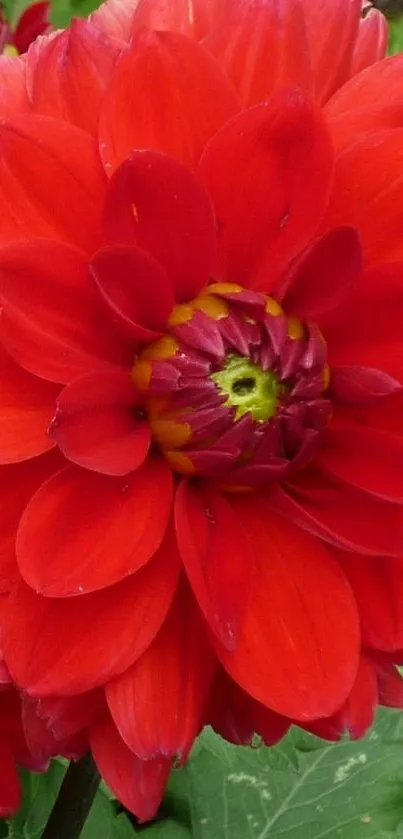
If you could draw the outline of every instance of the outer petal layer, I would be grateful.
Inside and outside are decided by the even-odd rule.
[[[103,684],[129,667],[147,648],[160,628],[170,607],[177,585],[180,567],[177,554],[167,542],[150,563],[130,578],[114,586],[96,593],[69,599],[51,599],[37,595],[22,582],[11,595],[4,626],[4,653],[7,664],[16,682],[35,696],[70,695],[81,693]],[[66,644],[66,630],[69,638]]]
[[[22,366],[42,378],[64,383],[90,370],[109,369],[111,365],[127,363],[130,357],[103,305],[89,275],[85,257],[82,252],[62,243],[48,240],[26,240],[0,246],[0,301],[3,307],[2,324],[2,341],[5,347]],[[57,272],[55,283],[55,265]]]
[[[241,0],[233,0],[220,25],[214,28],[204,43],[216,57],[237,90],[243,107],[249,107],[257,104],[279,89],[289,86],[294,86],[305,93],[311,94],[313,86],[313,78],[304,17],[299,0],[289,0],[285,3],[281,0],[259,0],[253,3],[246,3]]]
[[[20,55],[26,53],[32,43],[39,37],[50,29],[49,12],[49,3],[45,0],[39,0],[24,10],[19,18],[14,31],[13,44]]]
[[[360,23],[358,37],[354,49],[351,73],[353,77],[359,73],[367,67],[384,58],[386,54],[388,45],[388,24],[385,16],[377,9],[371,8],[365,18]]]
[[[403,502],[403,438],[380,431],[359,426],[342,426],[330,429],[323,443],[317,459],[323,468],[342,480],[381,498],[389,500]]]
[[[333,95],[324,110],[337,149],[342,149],[355,142],[359,135],[387,128],[401,127],[403,123],[403,56],[399,55],[387,59],[376,65],[372,65],[362,72],[354,76]]]
[[[292,721],[277,714],[255,700],[241,689],[225,672],[225,670],[218,671],[212,694],[209,712],[208,721],[217,732],[228,741],[238,745],[252,745],[256,734],[261,737],[265,745],[273,745],[285,735]]]
[[[133,37],[130,45],[119,59],[106,96],[100,122],[100,147],[105,169],[109,175],[136,148],[152,149],[165,152],[191,166],[196,164],[206,143],[222,124],[240,108],[234,90],[211,55],[194,41],[175,33],[142,30]]]
[[[362,653],[355,682],[345,703],[329,718],[315,721],[305,726],[307,730],[321,738],[332,741],[339,741],[346,733],[352,739],[357,739],[363,737],[372,723],[379,701],[377,679],[373,663],[367,655]]]
[[[360,243],[355,230],[347,227],[332,229],[328,234],[316,241],[308,251],[304,253],[303,258],[292,267],[290,275],[286,281],[286,287],[280,298],[284,308],[294,316],[321,323],[323,316],[337,308],[350,297],[353,288],[360,274],[362,266]]]
[[[337,552],[337,557],[343,568],[353,590],[358,606],[362,631],[363,642],[365,646],[387,652],[403,648],[403,560],[399,558],[391,558],[385,559],[378,557],[370,558],[345,552]]]
[[[316,96],[320,102],[325,102],[333,92],[346,81],[350,73],[354,47],[360,20],[362,4],[362,0],[321,0],[321,2],[312,2],[312,0],[299,0],[304,11],[316,85]]]
[[[101,102],[118,53],[117,45],[110,39],[104,37],[89,21],[73,19],[68,29],[47,42],[39,54],[32,80],[32,99],[34,111],[56,117],[70,123],[77,125],[95,135],[97,131]]]
[[[0,416],[0,462],[4,464],[18,462],[35,456],[52,448],[53,444],[47,435],[47,428],[54,412],[55,402],[60,388],[56,385],[36,378],[32,376],[17,365],[14,361],[0,346],[1,405]]]
[[[401,385],[398,380],[379,370],[369,367],[357,365],[347,365],[343,366],[331,366],[331,394],[336,403],[341,404],[342,409],[349,404],[370,404],[377,401],[381,398],[392,395],[401,389]]]
[[[396,261],[403,258],[403,246],[401,234],[402,217],[401,208],[403,189],[403,128],[372,133],[358,140],[337,158],[334,185],[322,229],[327,230],[342,224],[350,225],[357,229],[363,247],[364,257],[368,265],[378,265],[384,262]]]
[[[217,491],[202,488],[183,481],[177,492],[175,510],[176,529],[180,553],[197,601],[210,627],[222,644],[229,649],[235,649],[247,602],[253,563],[253,557],[241,526],[229,503]]]
[[[28,97],[26,82],[26,69],[25,62],[22,58],[10,57],[3,54],[0,57],[0,113],[2,117],[9,115],[13,113],[26,112],[31,109],[31,104]]]
[[[0,467],[0,506],[1,510],[0,527],[0,592],[9,591],[18,576],[18,568],[16,560],[15,547],[16,534],[21,516],[32,495],[38,487],[63,465],[63,460],[56,450],[22,463]]]
[[[153,818],[161,801],[172,765],[172,761],[162,756],[148,761],[139,759],[125,744],[112,721],[107,718],[93,727],[90,733],[90,739],[91,749],[96,763],[103,777],[120,802],[143,821]]]
[[[17,555],[22,576],[33,589],[47,596],[64,597],[91,592],[111,585],[136,571],[151,558],[162,542],[170,513],[172,493],[172,477],[166,462],[149,460],[135,472],[123,478],[116,478],[99,475],[74,467],[61,471],[45,484],[31,500],[21,521],[17,541]]]
[[[110,710],[123,740],[138,757],[148,759],[160,756],[185,759],[204,722],[206,705],[216,665],[215,657],[207,639],[206,631],[196,605],[188,591],[184,589],[174,602],[171,612],[151,646],[131,668],[107,686],[106,693]]]
[[[68,123],[37,115],[19,115],[4,120],[0,126],[0,197],[2,205],[8,209],[0,215],[0,240],[39,236],[59,239],[74,245],[86,251],[91,251],[98,245],[100,210],[103,191],[103,174],[94,140],[84,131]]]
[[[401,342],[401,312],[403,304],[403,261],[378,266],[365,271],[360,278],[352,295],[345,305],[329,314],[322,326],[328,350],[329,362],[332,368],[336,366],[357,365],[379,369],[403,383],[403,358],[400,350]]]
[[[151,0],[139,0],[134,11],[132,26],[134,32],[143,27],[156,30],[178,32],[198,40],[205,36],[214,24],[219,21],[228,11],[228,0],[187,0],[159,0],[158,4]]]
[[[199,173],[211,196],[218,222],[219,259],[218,274],[227,280],[267,291],[272,290],[278,277],[289,263],[304,247],[317,229],[327,202],[333,166],[333,156],[330,139],[319,112],[296,91],[288,91],[254,108],[244,112],[224,126],[207,147],[199,165]],[[236,190],[234,190],[234,173],[236,173]]]
[[[344,405],[342,410],[339,415],[340,423],[351,423],[355,425],[364,425],[368,428],[374,428],[382,431],[387,432],[393,436],[403,436],[403,388],[400,388],[385,398],[375,400],[371,405],[352,405],[348,406]]]
[[[19,808],[21,801],[21,790],[15,758],[11,746],[3,736],[0,741],[0,818],[9,818],[13,816]]]
[[[100,717],[105,710],[104,690],[96,689],[76,696],[62,697],[43,697],[38,700],[30,699],[30,704],[36,705],[38,715],[45,721],[48,728],[57,740],[66,740],[86,729]]]
[[[274,507],[297,524],[332,544],[372,556],[381,555],[400,556],[403,552],[403,511],[401,505],[393,505],[332,477],[318,469],[313,468],[295,476],[288,482],[287,493],[280,488],[273,491],[270,500]]]
[[[271,512],[269,506],[254,499],[233,500],[234,508],[244,521],[255,553],[256,568],[253,590],[236,650],[231,653],[217,647],[217,652],[224,666],[235,681],[256,699],[279,713],[297,720],[307,720],[329,715],[343,702],[352,687],[358,663],[359,639],[358,616],[350,587],[336,562],[321,543]]]
[[[131,24],[133,13],[133,7],[124,0],[107,0],[97,9],[90,16],[91,23],[95,25],[100,32],[118,43],[122,46],[129,40],[131,29]]]

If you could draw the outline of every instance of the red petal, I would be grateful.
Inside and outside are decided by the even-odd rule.
[[[22,707],[22,719],[25,738],[29,752],[37,766],[29,767],[41,771],[46,771],[48,764],[50,758],[60,753],[62,744],[56,741],[53,733],[47,727],[45,722],[41,717],[39,713],[40,700],[34,700],[24,695]]]
[[[106,694],[110,710],[120,734],[128,747],[140,758],[147,759],[163,756],[169,758],[178,757],[181,761],[185,759],[204,722],[206,705],[216,665],[216,660],[207,638],[206,632],[195,602],[186,590],[182,590],[181,596],[177,597],[172,607],[171,612],[151,646],[131,668],[107,686]]]
[[[348,298],[361,271],[362,264],[360,243],[356,231],[351,228],[337,228],[315,242],[297,265],[292,267],[291,274],[286,281],[286,288],[281,295],[281,301],[286,310],[301,318],[317,320],[325,313],[339,307]]]
[[[146,821],[154,817],[160,804],[170,772],[172,761],[162,757],[151,760],[141,760],[131,752],[119,735],[117,730],[111,719],[106,718],[91,729],[90,736],[91,750],[99,770],[105,781],[119,801],[142,821]]]
[[[393,129],[365,136],[347,149],[337,158],[334,184],[325,218],[322,227],[323,232],[339,225],[351,225],[357,229],[363,248],[364,257],[367,265],[396,261],[403,258],[403,240],[401,234],[401,217],[400,208],[403,197],[403,129]]]
[[[104,690],[97,689],[76,696],[66,697],[42,697],[38,700],[29,700],[37,705],[37,714],[46,721],[47,726],[57,740],[66,740],[96,721],[105,710],[105,703]]]
[[[351,692],[345,704],[338,713],[340,720],[340,729],[347,733],[352,740],[359,739],[365,735],[374,721],[375,714],[378,706],[378,690],[377,681],[372,664],[368,657],[362,654],[361,657],[356,679]]]
[[[151,256],[139,248],[119,246],[100,249],[91,262],[91,270],[99,291],[121,323],[124,333],[139,342],[149,342],[159,337],[174,304],[173,292],[167,274],[159,263]]]
[[[349,403],[361,403],[365,404],[373,402],[400,391],[401,387],[400,382],[379,370],[367,367],[353,366],[331,367],[331,393],[334,400]]]
[[[0,238],[4,240],[38,236],[59,239],[70,243],[86,251],[93,251],[99,240],[99,223],[104,184],[104,178],[94,140],[82,130],[65,122],[38,115],[21,115],[7,118],[0,126],[1,159],[0,164],[0,197],[2,205],[8,209],[0,217]]]
[[[403,438],[369,428],[359,426],[331,427],[323,440],[316,461],[327,471],[344,481],[383,499],[403,502]]]
[[[362,0],[321,0],[321,2],[312,2],[312,0],[300,0],[304,11],[315,80],[316,96],[319,101],[323,102],[340,86],[346,81],[351,71],[351,62],[361,14]]]
[[[74,377],[94,369],[110,369],[110,365],[125,364],[128,360],[127,349],[121,342],[107,314],[97,291],[88,277],[88,270],[85,257],[81,252],[59,242],[38,240],[14,242],[0,247],[0,301],[3,307],[2,322],[2,340],[5,347],[23,367],[42,378],[68,383]]]
[[[252,745],[256,735],[260,736],[266,745],[274,745],[285,735],[290,726],[290,721],[257,702],[228,677],[224,670],[218,672],[213,691],[208,718],[208,722],[221,737],[237,745]]]
[[[301,721],[331,714],[345,700],[353,684],[358,663],[359,645],[358,617],[350,588],[338,565],[322,543],[271,512],[268,505],[254,498],[233,499],[234,509],[243,520],[255,553],[256,570],[253,590],[236,650],[232,652],[217,647],[217,653],[232,678],[253,697],[278,713]]]
[[[35,2],[25,9],[20,16],[14,32],[13,43],[17,51],[21,54],[26,52],[33,41],[48,30],[50,26],[49,16],[50,8],[50,2]]]
[[[295,0],[275,0],[271,2],[260,0],[252,4],[237,0],[230,4],[229,12],[221,19],[221,25],[214,28],[204,43],[215,56],[238,92],[242,106],[246,108],[257,104],[280,89],[289,86],[294,86],[308,95],[312,92],[313,79],[304,18],[300,4]]]
[[[12,686],[12,679],[7,667],[2,659],[0,662],[0,684],[4,689],[4,686]],[[8,591],[6,594],[2,593],[2,599],[7,601],[9,596]]]
[[[108,241],[116,241],[131,245],[135,244],[152,254],[168,273],[178,300],[186,300],[197,295],[210,278],[215,248],[215,222],[209,197],[200,183],[183,165],[157,152],[140,151],[132,153],[130,157],[117,171],[111,180],[107,195],[104,221]]]
[[[154,30],[178,32],[198,40],[205,36],[216,20],[220,20],[227,10],[227,0],[175,0],[161,0],[157,3],[153,0],[139,0],[134,11],[132,25],[132,31],[137,31],[143,27]]]
[[[271,493],[270,502],[284,515],[302,527],[337,546],[372,556],[377,555],[400,556],[403,552],[403,512],[400,506],[390,504],[340,481],[334,479],[317,469],[311,468],[293,476],[284,492],[278,488]]]
[[[379,663],[377,669],[379,696],[379,701],[381,705],[388,707],[402,709],[403,707],[403,679],[399,670],[390,662]]]
[[[344,552],[337,551],[337,557],[352,587],[359,611],[363,644],[369,647],[386,651],[396,650],[403,646],[403,560],[399,558],[390,558],[384,559],[379,557],[371,558]]]
[[[5,619],[3,640],[5,659],[16,682],[34,696],[71,695],[85,692],[103,684],[126,670],[148,647],[163,623],[172,602],[177,585],[180,567],[178,556],[167,541],[149,564],[126,580],[104,590],[80,597],[61,599],[46,598],[36,594],[23,583],[16,587],[9,601],[9,609]]]
[[[14,757],[18,756],[17,760],[24,754],[26,757],[26,747],[22,740],[21,701],[21,696],[19,691],[13,687],[0,691],[0,717],[2,721],[2,735],[7,734],[7,738],[11,744],[14,752]]]
[[[224,122],[239,110],[239,104],[234,90],[211,55],[202,46],[180,34],[168,32],[153,32],[144,29],[135,34],[128,48],[121,54],[105,98],[100,124],[100,148],[106,171],[110,174],[136,148],[152,149],[165,152],[192,167],[196,164],[207,142]]]
[[[13,816],[19,808],[21,801],[21,791],[19,778],[17,772],[16,761],[10,745],[4,735],[0,740],[0,818],[9,818]]]
[[[178,490],[176,498],[175,517],[177,537],[182,560],[198,603],[210,627],[222,644],[229,649],[235,649],[247,603],[253,562],[248,543],[239,520],[227,500],[215,490],[183,481]]]
[[[13,463],[33,457],[52,448],[53,444],[47,435],[47,428],[53,415],[57,396],[60,388],[53,384],[34,377],[20,368],[6,352],[0,347],[1,404],[0,419],[0,463]]]
[[[161,544],[164,537],[171,508],[172,490],[172,476],[166,462],[149,460],[135,472],[123,478],[108,477],[73,467],[61,471],[43,485],[30,502],[21,520],[17,540],[17,556],[22,576],[33,589],[49,597],[66,597],[95,591],[111,585],[132,574],[149,561]]]
[[[101,104],[118,52],[117,46],[112,40],[105,37],[89,21],[73,19],[69,28],[49,41],[40,52],[33,75],[32,94],[33,109],[37,112],[58,118],[77,125],[96,136]]]
[[[351,71],[352,76],[359,73],[367,67],[384,58],[387,52],[388,40],[388,24],[385,16],[377,9],[371,8],[364,19],[360,21],[359,31],[358,36],[354,50]]]
[[[101,6],[92,13],[89,18],[90,22],[105,36],[109,39],[114,40],[122,46],[129,40],[131,31],[131,26],[133,14],[133,6],[125,0],[106,0]]]
[[[378,689],[377,680],[372,662],[367,656],[362,654],[354,684],[348,697],[342,708],[329,718],[316,721],[306,726],[307,730],[319,737],[333,741],[337,741],[347,734],[351,739],[359,739],[364,736],[373,722],[378,703]]]
[[[228,123],[213,139],[207,148],[200,163],[199,172],[211,196],[217,217],[220,254],[219,274],[228,280],[271,291],[278,276],[307,243],[318,227],[327,202],[333,164],[331,144],[320,114],[294,90],[274,96],[270,101],[244,112]]]
[[[31,110],[31,105],[28,96],[26,84],[26,69],[25,62],[22,58],[10,57],[3,54],[0,57],[0,111],[1,117],[8,116],[13,113],[24,112]]]
[[[393,128],[403,125],[403,56],[399,55],[387,59],[378,64],[369,67],[341,87],[330,100],[324,109],[337,149],[342,149],[355,142],[361,134],[386,128]]]
[[[399,380],[403,380],[403,359],[400,351],[401,339],[401,313],[403,305],[403,262],[383,265],[365,271],[359,279],[351,297],[343,307],[327,316],[322,326],[329,353],[329,361],[331,365],[359,365],[381,369]]]
[[[116,371],[104,372],[94,373],[75,380],[63,390],[57,404],[57,409],[49,431],[50,436],[70,461],[84,467],[106,475],[119,476],[126,475],[136,469],[145,461],[151,441],[151,433],[148,423],[142,418],[136,418],[136,408],[139,403],[138,395],[134,386],[126,373]]]
[[[17,530],[21,516],[32,495],[45,480],[62,466],[62,457],[55,451],[21,464],[0,467],[0,505],[1,509],[0,528],[0,592],[8,591],[18,576],[18,569],[16,561],[15,544]]]
[[[384,432],[388,432],[394,436],[403,436],[403,388],[401,388],[385,398],[378,399],[369,405],[347,405],[339,406],[336,414],[332,423],[363,425],[369,428],[374,428]]]

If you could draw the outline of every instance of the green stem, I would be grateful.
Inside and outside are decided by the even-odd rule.
[[[65,775],[56,800],[43,833],[41,839],[79,839],[100,783],[100,777],[90,753],[77,762],[71,762]]]

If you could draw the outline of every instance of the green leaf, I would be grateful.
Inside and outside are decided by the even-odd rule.
[[[113,825],[113,833],[109,835],[111,835],[111,839],[135,839],[135,834],[134,829],[131,823],[125,814],[121,814],[114,820]],[[103,839],[103,835],[101,830],[101,826],[98,826],[98,835],[97,839]]]
[[[153,824],[136,826],[101,786],[82,834],[82,839],[195,839],[403,839],[403,716],[398,712],[382,710],[371,732],[362,741],[328,744],[296,728],[275,748],[258,748],[236,747],[226,743],[208,729],[201,736],[186,767],[173,772],[158,819]],[[46,775],[24,773],[24,804],[18,816],[10,822],[9,839],[39,839],[61,782],[66,766],[55,760]]]
[[[86,17],[93,11],[98,8],[101,4],[100,0],[56,0],[52,3],[51,14],[51,20],[55,27],[62,28],[68,26],[72,17]]]
[[[21,772],[21,780],[23,792],[22,805],[16,817],[10,821],[9,833],[10,839],[36,839],[40,836],[56,797],[66,769],[59,763],[54,760],[46,774],[31,773],[25,770]]]
[[[45,826],[56,798],[67,766],[56,759],[51,764],[48,772],[43,774],[22,772],[23,798],[23,804],[16,817],[9,822],[9,839],[39,839]],[[103,786],[97,794],[81,835],[81,839],[131,839],[135,835],[133,826],[125,814],[118,815],[115,802]]]
[[[142,831],[138,835],[143,837],[143,839],[190,839],[193,835],[191,831],[187,828],[173,820],[166,820],[156,823]]]
[[[32,5],[33,0],[3,0],[1,4],[6,18],[11,24],[13,27],[17,23],[18,19],[28,6]]]
[[[327,744],[296,729],[276,748],[270,749],[263,747],[256,750],[225,745],[225,757],[219,756],[212,731],[204,734],[195,754],[183,773],[187,775],[187,788],[183,791],[190,808],[193,839],[325,839],[403,839],[403,721],[398,713],[389,711],[380,714],[376,726],[363,741]]]
[[[403,51],[403,16],[401,16],[389,21],[389,46],[388,50],[391,55],[398,53]]]

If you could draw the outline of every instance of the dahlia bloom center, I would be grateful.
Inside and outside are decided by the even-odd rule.
[[[209,286],[192,302],[174,307],[169,319],[167,333],[144,350],[136,360],[132,373],[134,383],[143,392],[154,439],[173,468],[180,473],[222,479],[230,487],[255,487],[304,465],[314,455],[321,432],[327,425],[331,412],[331,404],[326,392],[329,382],[326,345],[317,326],[288,316],[272,297],[232,284],[216,283]]]
[[[243,416],[249,413],[254,421],[265,422],[276,413],[279,390],[281,386],[277,374],[270,370],[264,370],[250,359],[236,354],[229,354],[223,367],[215,373],[211,374],[211,378],[215,381],[221,394],[225,397],[224,405],[235,408],[235,420],[237,421]]]

